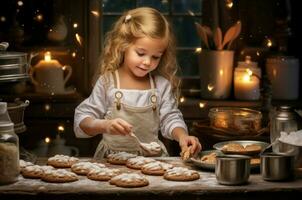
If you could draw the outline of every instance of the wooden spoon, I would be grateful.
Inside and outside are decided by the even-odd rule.
[[[221,50],[222,48],[222,32],[220,28],[218,26],[214,32],[214,42],[216,46],[217,50]]]
[[[234,35],[233,36],[233,37],[230,41],[228,45],[228,48],[226,49],[230,49],[232,42],[240,35],[241,31],[242,25],[240,21],[237,21],[237,23],[235,25],[236,30]]]
[[[209,45],[206,32],[204,29],[199,23],[195,22],[195,25],[199,36],[200,36],[207,48],[209,48]]]
[[[230,27],[225,34],[222,44],[222,49],[223,49],[225,45],[233,39],[236,34],[236,26],[234,25]]]

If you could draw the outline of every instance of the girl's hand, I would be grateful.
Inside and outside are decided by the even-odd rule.
[[[186,135],[184,136],[179,138],[179,144],[181,148],[181,155],[184,160],[185,160],[192,156],[193,155],[195,155],[201,151],[202,147],[197,137],[193,136],[190,136]]]
[[[131,133],[132,129],[132,125],[129,124],[129,123],[122,119],[118,118],[110,120],[108,120],[106,121],[105,126],[106,132],[110,134],[118,135],[129,135]]]

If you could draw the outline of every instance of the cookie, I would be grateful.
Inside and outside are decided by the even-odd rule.
[[[192,146],[189,146],[188,148],[184,150],[180,153],[182,160],[186,161],[187,160],[189,159],[191,155],[190,151],[191,151]]]
[[[34,165],[30,165],[28,166],[27,166],[21,169],[21,173],[24,178],[32,178],[34,179],[41,178],[46,170],[50,170],[55,168],[51,166],[44,166]]]
[[[207,164],[214,164],[216,163],[216,159],[217,155],[214,151],[213,153],[211,153],[207,155],[205,155],[201,157],[200,161]]]
[[[260,145],[256,144],[252,144],[245,146],[245,148],[246,151],[260,152],[262,148]]]
[[[241,144],[235,143],[230,143],[225,145],[224,145],[221,150],[224,151],[229,152],[227,151],[232,152],[240,152],[245,151],[244,145],[243,147]]]
[[[197,171],[188,169],[183,167],[175,167],[170,169],[169,169],[165,172],[164,177],[166,180],[175,181],[191,181],[199,179],[200,177],[199,173]]]
[[[91,170],[87,175],[87,179],[88,178],[92,180],[101,181],[107,181],[111,179],[113,177],[121,173],[122,172],[118,169],[112,169],[104,167],[105,168],[100,168]]]
[[[125,152],[120,152],[116,153],[112,153],[108,155],[107,156],[107,162],[111,163],[112,164],[122,165],[126,164],[127,160],[130,158],[136,157],[137,155]]]
[[[44,173],[44,171],[40,166],[36,165],[31,165],[24,167],[21,169],[21,173],[24,178],[31,178],[35,179],[36,177],[36,179],[41,178]]]
[[[79,162],[74,164],[71,166],[71,171],[79,175],[86,175],[92,170],[105,167],[105,165],[100,163],[83,162]]]
[[[40,179],[46,182],[59,183],[71,182],[76,181],[78,180],[78,176],[74,173],[66,170],[67,169],[56,169],[52,170],[46,170]]]
[[[69,168],[74,164],[80,161],[79,160],[79,159],[75,157],[71,157],[66,155],[55,155],[55,156],[48,158],[47,164],[57,168]]]
[[[131,188],[136,187],[140,187],[147,186],[149,183],[149,181],[143,176],[139,174],[133,173],[123,173],[121,174],[116,176],[112,178],[109,182],[111,184],[115,185],[119,187]]]
[[[126,161],[126,166],[133,169],[141,169],[141,167],[145,164],[152,162],[153,162],[157,161],[155,160],[154,159],[141,156],[136,156],[138,157],[130,158]]]
[[[159,161],[155,161],[157,162],[153,162],[143,165],[141,169],[141,172],[148,175],[156,175],[160,176],[164,174],[166,170],[173,168],[173,165]]]
[[[27,166],[33,166],[34,164],[30,162],[25,161],[21,159],[19,161],[19,165],[21,169]]]

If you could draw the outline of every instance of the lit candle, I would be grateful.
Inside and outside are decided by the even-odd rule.
[[[259,77],[255,76],[250,70],[243,71],[238,69],[235,69],[234,84],[235,97],[236,99],[245,100],[258,100],[260,97],[259,82]]]
[[[246,56],[245,61],[241,62],[238,62],[238,67],[235,68],[234,77],[234,90],[235,98],[241,100],[258,100],[260,97],[260,91],[259,86],[260,84],[261,72],[260,68],[257,67],[257,63],[251,61],[251,57],[250,56]]]
[[[65,89],[65,84],[70,77],[72,72],[72,68],[71,67],[67,65],[63,66],[58,60],[54,59],[51,58],[51,53],[47,51],[44,55],[44,60],[40,60],[37,65],[34,66],[31,70],[31,77],[32,81],[36,88],[36,91],[40,93],[59,94],[63,94],[66,92]]]
[[[51,54],[49,51],[45,53],[44,56],[44,60],[40,60],[38,64],[37,63],[36,67],[42,67],[40,66],[50,68],[56,67],[61,68],[63,67],[62,64],[59,63],[58,60],[52,59]]]

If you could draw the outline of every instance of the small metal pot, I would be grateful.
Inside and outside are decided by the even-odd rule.
[[[281,154],[271,153],[266,153],[261,155],[261,161],[260,168],[261,174],[263,179],[267,181],[279,181],[290,180],[294,178],[294,156],[292,155]]]
[[[237,155],[226,155],[222,156],[217,156],[216,160],[215,171],[216,178],[219,184],[228,185],[239,185],[246,184],[248,181],[250,173],[250,158],[249,156]]]

